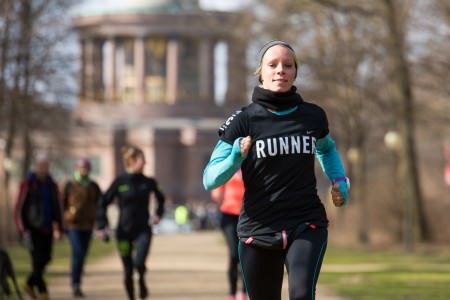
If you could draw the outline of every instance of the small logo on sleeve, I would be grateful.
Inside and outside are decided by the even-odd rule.
[[[228,127],[236,116],[240,114],[243,111],[239,110],[237,111],[231,115],[219,129],[220,132],[224,132]]]

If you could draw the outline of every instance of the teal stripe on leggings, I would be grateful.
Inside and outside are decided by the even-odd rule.
[[[238,244],[238,254],[241,272],[245,287],[244,288],[247,295],[249,299],[250,300],[251,300],[249,294],[248,296],[247,285],[246,280],[244,272],[243,263],[241,257],[241,250],[240,252],[241,246],[241,242],[239,239]]]
[[[327,241],[326,241],[322,244],[321,248],[320,253],[316,262],[316,266],[314,271],[314,275],[312,285],[312,299],[314,300],[315,298],[315,290],[314,286],[317,282],[318,272],[319,263],[322,258],[323,258],[324,254],[324,250],[327,243]]]

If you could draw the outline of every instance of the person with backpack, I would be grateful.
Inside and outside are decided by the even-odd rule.
[[[37,158],[34,171],[29,173],[20,185],[15,212],[15,217],[16,225],[19,236],[30,252],[32,263],[32,269],[25,283],[24,291],[33,299],[38,299],[45,300],[49,299],[49,294],[46,283],[44,280],[44,272],[46,267],[51,260],[53,244],[54,239],[61,239],[63,228],[58,188],[49,171],[49,162],[46,156],[41,156]]]
[[[63,212],[66,230],[70,241],[72,254],[71,255],[71,286],[74,297],[85,297],[81,288],[82,278],[85,260],[90,244],[96,216],[96,209],[102,194],[98,184],[90,178],[91,164],[87,158],[79,158],[76,163],[76,169],[71,180],[66,182],[63,192]]]
[[[232,114],[219,129],[220,138],[203,173],[203,183],[207,191],[225,183],[237,170],[241,169],[245,187],[244,200],[237,227],[241,267],[250,300],[280,300],[285,265],[288,273],[289,300],[315,300],[316,286],[328,240],[328,221],[325,208],[318,196],[314,168],[316,156],[333,185],[332,197],[335,206],[342,207],[348,200],[348,183],[340,157],[329,130],[327,117],[324,110],[317,105],[304,100],[297,91],[294,82],[297,76],[298,64],[293,48],[287,42],[276,40],[266,43],[259,52],[256,74],[260,84],[253,89],[252,103]]]

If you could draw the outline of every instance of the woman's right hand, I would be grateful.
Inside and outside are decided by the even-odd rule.
[[[341,191],[339,183],[334,183],[331,190],[332,200],[335,206],[338,207],[342,207],[346,202],[346,197],[348,197],[348,193],[346,192],[344,193]],[[350,187],[346,184],[348,183],[342,183],[346,185],[346,190],[350,189],[348,188]]]
[[[252,140],[250,136],[246,136],[240,140],[240,148],[241,156],[243,157],[247,156],[248,153],[250,149],[252,142]]]
[[[109,230],[106,228],[102,229],[100,229],[96,230],[96,234],[97,238],[105,242],[108,242],[110,238],[109,234]]]

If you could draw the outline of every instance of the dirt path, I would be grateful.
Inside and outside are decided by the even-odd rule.
[[[147,264],[149,270],[147,279],[151,294],[150,300],[227,300],[226,264],[226,250],[222,236],[219,232],[198,233],[173,235],[156,235],[154,238],[150,257]],[[114,253],[95,263],[87,266],[83,286],[87,300],[126,300],[122,281],[122,268],[118,256]],[[61,300],[72,299],[67,271],[61,271],[61,278],[51,281],[50,292],[53,300]],[[343,300],[332,295],[319,286],[317,300]],[[283,299],[288,300],[286,286],[283,286]]]

